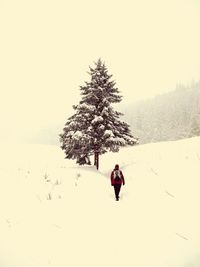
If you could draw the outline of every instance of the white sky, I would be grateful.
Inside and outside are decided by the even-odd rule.
[[[193,0],[142,0],[138,1],[132,0],[103,0],[99,1],[91,0],[68,1],[54,0],[36,0],[32,1],[22,0],[0,0],[0,71],[1,75],[0,82],[1,97],[0,101],[1,139],[10,136],[8,132],[12,132],[12,138],[36,132],[45,125],[61,121],[67,118],[72,105],[78,103],[79,97],[79,86],[89,79],[88,66],[101,57],[105,62],[124,98],[124,103],[156,95],[174,89],[178,82],[189,83],[200,78],[199,70],[200,66],[199,54],[200,40],[199,34],[200,18],[200,2]]]

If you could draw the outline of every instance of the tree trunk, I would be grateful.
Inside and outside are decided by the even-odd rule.
[[[99,167],[99,153],[97,152],[96,158],[97,156],[96,163],[96,167],[98,171]]]
[[[99,152],[95,152],[94,155],[94,166],[96,166],[97,171],[99,168]]]
[[[96,166],[96,162],[97,160],[96,156],[96,152],[94,152],[94,166]]]

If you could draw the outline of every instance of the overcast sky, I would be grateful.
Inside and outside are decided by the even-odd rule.
[[[22,138],[28,135],[32,135],[47,125],[52,125],[68,117],[72,105],[78,103],[79,97],[79,86],[89,79],[88,66],[101,57],[124,97],[123,102],[130,102],[160,94],[174,89],[177,83],[189,83],[193,80],[200,80],[200,38],[199,34],[200,20],[200,2],[196,0],[103,0],[99,1],[93,0],[0,0],[0,34],[1,38],[0,45],[0,88],[1,92],[0,107],[1,130],[0,135],[1,140]]]

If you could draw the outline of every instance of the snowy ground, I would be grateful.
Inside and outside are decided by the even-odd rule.
[[[93,167],[76,167],[73,161],[64,160],[64,155],[60,148],[48,146],[37,145],[1,146],[0,191],[0,267],[64,267],[68,266],[77,267],[81,266],[94,267],[110,266],[117,267],[200,267],[200,218],[199,213],[200,193],[200,137],[178,141],[144,145],[123,149],[118,153],[112,153],[106,154],[100,158],[100,169],[98,173]],[[121,198],[119,202],[115,202],[113,189],[110,185],[109,175],[116,162],[119,164],[124,173],[126,184],[121,191]]]

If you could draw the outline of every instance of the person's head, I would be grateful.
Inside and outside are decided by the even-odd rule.
[[[117,163],[115,166],[115,170],[119,170],[119,165]]]

